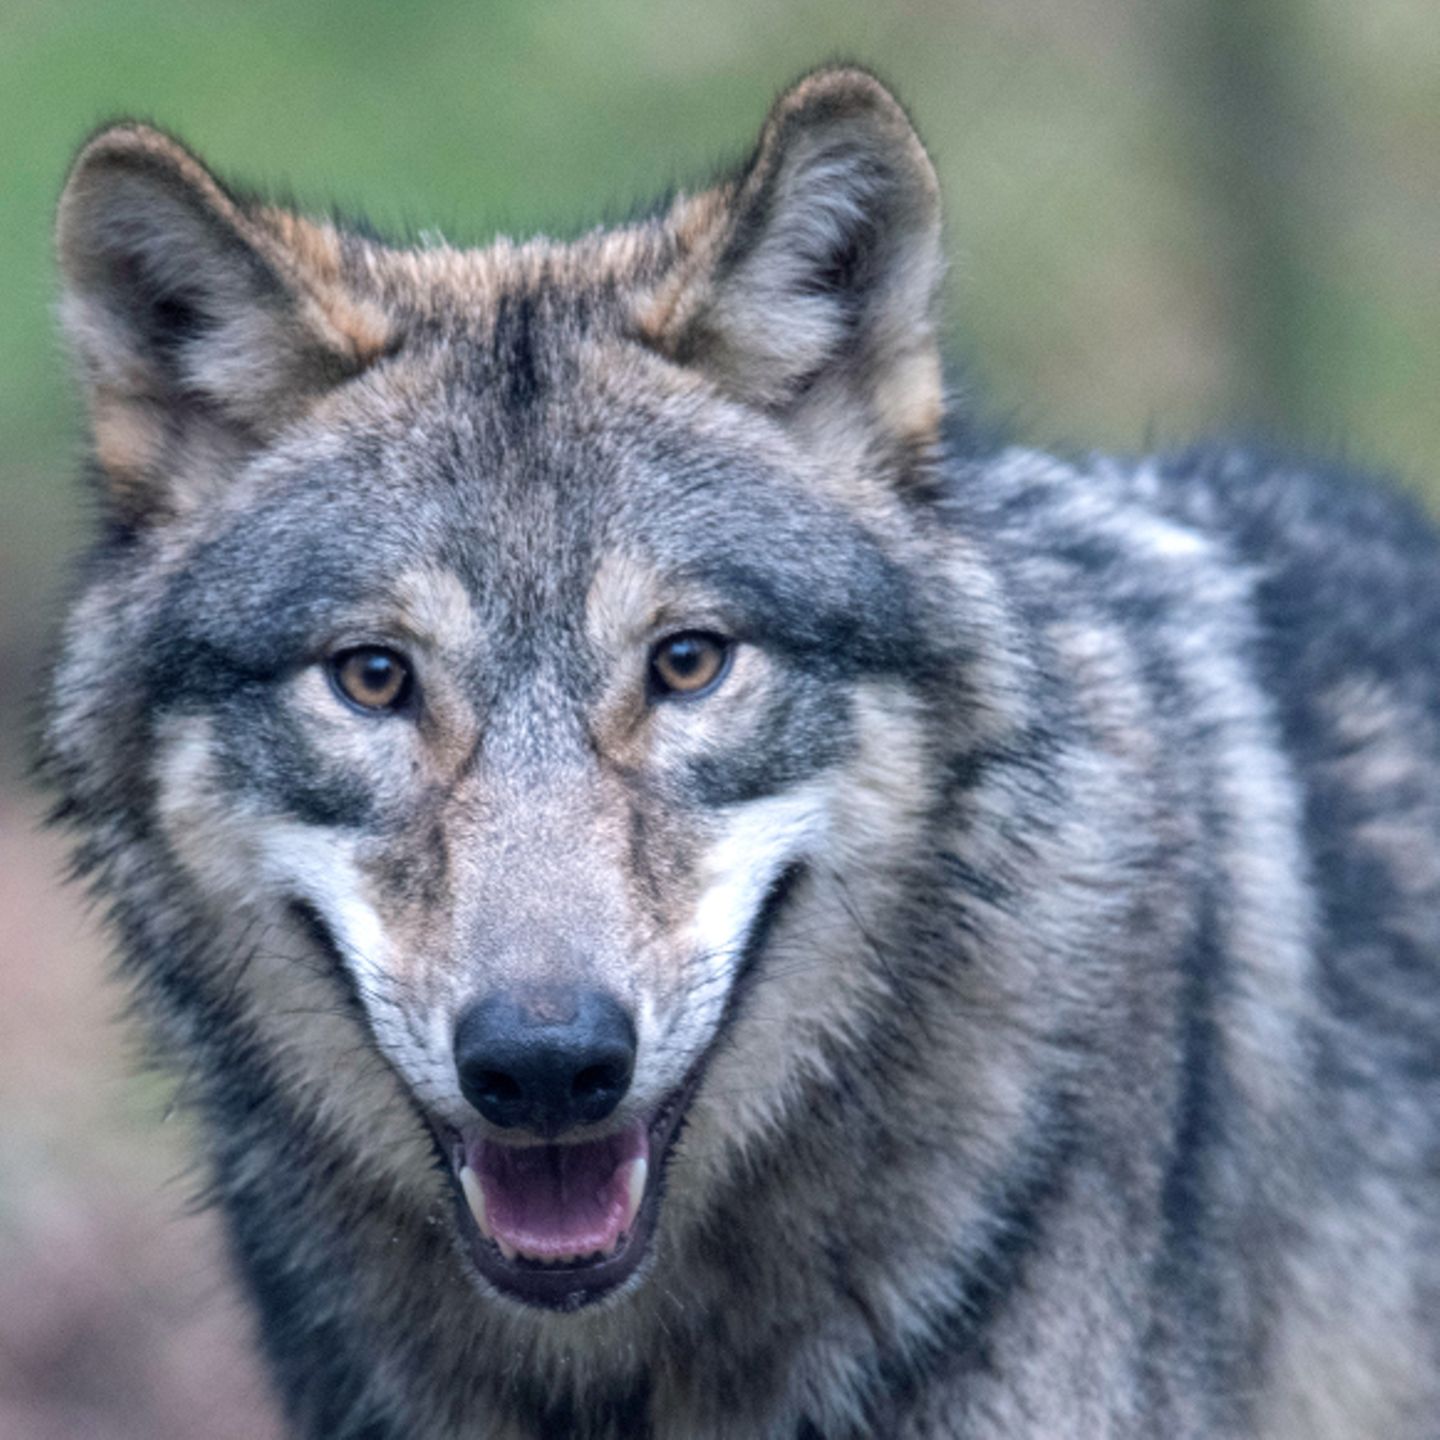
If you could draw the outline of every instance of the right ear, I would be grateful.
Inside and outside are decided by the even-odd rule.
[[[918,474],[906,457],[929,454],[937,437],[943,398],[934,311],[942,264],[939,191],[933,166],[902,107],[877,79],[861,69],[822,68],[798,82],[774,104],[749,163],[739,174],[709,192],[679,201],[670,214],[679,260],[639,313],[639,331],[662,355],[705,376],[728,394],[804,432],[812,444],[902,457],[901,473]]]
[[[339,233],[283,212],[241,205],[179,142],[147,126],[125,123],[102,131],[83,148],[69,175],[57,212],[57,246],[63,281],[62,319],[81,360],[97,457],[117,506],[132,521],[183,508],[212,475],[259,448],[328,390],[365,369],[391,345],[390,324],[378,305],[353,293],[344,281]]]

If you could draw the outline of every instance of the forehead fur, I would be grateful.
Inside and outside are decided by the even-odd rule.
[[[395,308],[448,329],[465,328],[482,334],[508,295],[546,296],[553,315],[562,314],[567,304],[589,313],[607,299],[612,313],[619,313],[616,302],[634,287],[653,282],[675,255],[676,237],[659,218],[620,229],[595,231],[568,243],[538,237],[518,244],[504,237],[479,250],[442,244],[421,249],[394,249],[354,235],[347,238],[347,270],[358,283],[375,285]]]

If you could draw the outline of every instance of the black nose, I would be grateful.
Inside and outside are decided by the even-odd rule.
[[[613,1111],[628,1089],[634,1065],[636,1042],[632,1019],[613,997],[599,991],[568,990],[521,997],[504,991],[488,997],[461,1014],[457,1027],[454,1050],[460,1088],[465,1097],[486,1119],[501,1127],[522,1127],[549,1136],[603,1119]]]

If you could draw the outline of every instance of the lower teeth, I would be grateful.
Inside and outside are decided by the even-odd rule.
[[[568,1252],[543,1256],[530,1255],[519,1252],[498,1238],[494,1241],[506,1261],[522,1260],[544,1267],[552,1267],[599,1263],[613,1257],[622,1247],[626,1237],[622,1236],[610,1251]]]

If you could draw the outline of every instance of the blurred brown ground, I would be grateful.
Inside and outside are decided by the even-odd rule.
[[[123,1004],[120,990],[105,980],[106,950],[94,924],[84,918],[76,892],[58,888],[64,853],[58,836],[37,830],[37,812],[0,792],[0,1256],[0,1438],[16,1440],[274,1440],[280,1433],[253,1356],[248,1315],[232,1300],[213,1216],[188,1211],[195,1180],[185,1169],[182,1122],[163,1123],[168,1087],[139,1079],[113,1015]]]

